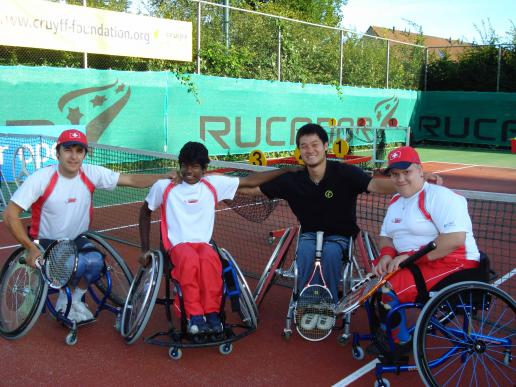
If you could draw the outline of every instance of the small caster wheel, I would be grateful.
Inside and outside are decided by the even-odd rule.
[[[233,347],[231,343],[227,343],[225,344],[221,344],[219,347],[219,352],[223,355],[227,355],[231,353],[233,348]]]
[[[121,324],[122,314],[120,313],[119,312],[116,316],[114,327],[114,328],[116,331],[117,332],[121,332]]]
[[[365,356],[365,354],[363,348],[360,346],[354,346],[352,350],[352,355],[355,360],[363,360]]]
[[[77,332],[72,331],[66,336],[65,341],[65,343],[70,346],[72,346],[76,344],[77,342]]]
[[[374,387],[390,387],[390,382],[385,378],[380,378],[382,379],[377,379],[374,384]]]
[[[504,365],[509,366],[512,361],[512,357],[511,353],[507,352],[506,351],[504,357],[503,361]]]
[[[292,333],[291,331],[284,331],[282,335],[283,335],[285,341],[289,341],[291,337]]]
[[[338,344],[342,346],[346,346],[349,343],[350,337],[349,335],[343,335],[338,338]]]
[[[270,246],[271,245],[274,243],[275,238],[273,236],[269,236],[268,238],[267,236],[267,242]]]
[[[171,347],[170,349],[169,347],[169,354],[170,358],[174,360],[178,360],[181,359],[182,355],[182,350],[179,348],[175,347]]]

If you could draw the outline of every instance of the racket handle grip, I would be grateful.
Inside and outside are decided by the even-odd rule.
[[[317,258],[321,258],[322,256],[322,252],[323,240],[324,232],[322,231],[317,231],[316,234],[316,256]]]
[[[433,241],[424,246],[423,248],[411,255],[404,261],[399,265],[400,268],[404,268],[414,262],[418,259],[435,249],[437,247],[434,241]]]

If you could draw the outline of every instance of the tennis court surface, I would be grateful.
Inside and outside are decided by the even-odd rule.
[[[338,330],[324,341],[315,343],[305,341],[295,334],[287,343],[281,335],[291,290],[288,286],[273,286],[260,308],[260,322],[257,332],[234,344],[233,352],[227,356],[220,355],[216,348],[186,349],[180,361],[169,360],[166,349],[138,342],[129,347],[113,328],[114,315],[102,313],[95,325],[80,329],[78,344],[73,347],[66,346],[63,341],[67,331],[54,322],[47,314],[43,314],[28,335],[17,341],[0,340],[1,385],[45,384],[49,383],[91,385],[109,384],[130,385],[207,385],[263,385],[267,384],[290,385],[299,384],[327,386],[345,380],[355,386],[371,386],[374,380],[372,371],[356,378],[375,358],[369,357],[362,361],[352,360],[350,345],[342,346],[337,345]],[[516,244],[514,235],[515,225],[516,169],[436,162],[425,162],[424,170],[440,172],[448,186],[467,196],[478,245],[490,256],[493,268],[503,281],[498,285],[514,297],[516,293],[513,254]],[[283,201],[272,202],[262,198],[239,197],[234,201],[222,204],[218,210],[214,237],[218,244],[230,251],[247,275],[252,289],[276,245],[269,238],[271,231],[296,225],[296,219]],[[95,206],[93,228],[109,240],[135,271],[138,248],[138,210],[147,191],[118,187],[113,193],[99,192],[94,195]],[[126,172],[154,173],[177,167],[176,160],[169,155],[99,146],[95,146],[88,161]],[[358,202],[357,214],[360,226],[373,235],[377,236],[389,198],[379,195],[362,195]],[[259,169],[235,163],[213,162],[210,169],[238,176]],[[0,265],[5,261],[16,244],[6,231],[4,224],[0,222]],[[166,322],[162,307],[156,306],[144,336],[166,329]],[[17,173],[16,156],[12,155],[9,176],[3,172],[2,191],[5,198],[16,188],[13,179]],[[422,385],[416,372],[387,376],[392,384]],[[352,318],[352,331],[361,331],[367,326],[365,313],[359,310]],[[152,234],[154,247],[158,246],[158,226],[154,217]],[[30,141],[48,141],[39,137],[35,140],[21,139],[20,144]],[[26,163],[29,172],[36,167],[35,163]]]

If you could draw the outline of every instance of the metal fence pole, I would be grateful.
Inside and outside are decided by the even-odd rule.
[[[502,48],[500,45],[498,48],[498,59],[497,68],[496,87],[496,92],[499,92],[500,90],[500,85],[501,67],[501,62]]]
[[[428,68],[428,48],[425,48],[425,54],[424,71],[424,91],[428,90],[427,89]]]
[[[202,3],[200,2],[198,3],[197,14],[197,26],[196,41],[197,39],[196,46],[196,72],[197,74],[201,74],[201,60],[200,56],[201,46],[201,11]]]
[[[282,38],[281,27],[279,24],[278,29],[278,38],[277,57],[277,75],[278,81],[281,81],[281,44]]]
[[[88,56],[87,52],[84,52],[83,55],[83,68],[88,68]],[[86,7],[87,7],[87,3],[85,2],[88,0],[83,0],[83,6]]]
[[[343,53],[344,49],[343,45],[344,35],[344,31],[342,30],[340,30],[340,54],[339,73],[339,86],[342,86],[343,78]]]
[[[225,4],[224,13],[224,28],[225,44],[226,48],[229,48],[230,44],[229,27],[229,0],[224,0],[224,6]]]
[[[386,58],[386,87],[388,90],[389,86],[389,81],[390,63],[390,43],[391,42],[387,41]]]

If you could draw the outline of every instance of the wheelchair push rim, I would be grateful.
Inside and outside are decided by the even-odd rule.
[[[240,314],[244,324],[251,329],[256,329],[258,324],[259,317],[258,316],[258,309],[254,298],[250,290],[250,288],[243,274],[235,260],[227,250],[221,248],[220,251],[222,256],[229,260],[235,270],[240,290],[240,295],[239,299],[240,307]]]
[[[161,279],[163,272],[163,257],[160,251],[152,251],[151,258],[149,264],[145,267],[140,267],[138,272],[131,285],[127,299],[123,307],[121,325],[121,333],[128,344],[132,344],[140,337],[144,330],[152,313],[159,290]]]
[[[25,264],[20,264],[19,260],[25,253],[25,248],[19,248],[13,252],[4,265],[0,274],[0,336],[12,340],[20,338],[29,332],[39,317],[44,306],[48,290],[48,285],[41,274],[40,270],[32,268]]]
[[[459,385],[473,382],[477,385],[512,385],[516,379],[516,371],[512,363],[512,352],[514,337],[516,337],[516,303],[512,297],[498,288],[482,282],[470,281],[450,285],[442,290],[429,300],[419,315],[415,330],[413,349],[418,371],[426,386],[437,386],[447,384]]]
[[[94,243],[96,247],[104,256],[105,270],[108,270],[111,278],[111,291],[108,296],[108,298],[115,306],[120,307],[124,305],[128,295],[130,286],[133,281],[133,274],[123,259],[113,247],[109,244],[100,236],[93,233],[89,232],[84,234],[84,236]],[[95,282],[95,286],[104,296],[107,292],[108,288],[106,275],[103,273],[99,279]]]

